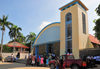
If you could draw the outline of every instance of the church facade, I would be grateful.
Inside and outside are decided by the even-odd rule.
[[[88,28],[88,17],[87,13],[88,9],[80,0],[75,0],[71,2],[66,5],[65,5],[59,9],[61,11],[60,15],[61,19],[59,20],[62,22],[55,22],[50,24],[43,28],[37,36],[33,45],[32,53],[36,53],[34,54],[39,55],[47,54],[48,55],[50,53],[54,53],[59,56],[62,55],[67,54],[69,52],[73,54],[76,59],[78,59],[80,54],[80,51],[88,48],[93,48],[93,47],[89,39]]]

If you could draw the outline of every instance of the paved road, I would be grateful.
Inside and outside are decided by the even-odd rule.
[[[99,65],[95,65],[97,66],[93,68],[87,68],[90,69],[100,69],[100,64]]]
[[[26,67],[25,64],[15,63],[5,63],[7,62],[4,63],[0,62],[0,69],[48,69],[50,68],[42,67]]]
[[[49,69],[51,68],[43,67],[26,67],[25,64],[16,63],[12,63],[4,62],[5,63],[0,62],[0,69]],[[96,65],[98,66],[94,68],[88,68],[91,69],[100,69],[100,65]],[[67,69],[69,69],[68,67]]]

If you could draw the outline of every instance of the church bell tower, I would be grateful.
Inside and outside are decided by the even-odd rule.
[[[76,60],[77,59],[79,58],[79,51],[86,48],[88,45],[88,19],[87,14],[88,8],[79,0],[75,0],[71,2],[64,6],[60,8],[61,12],[60,16],[61,15],[60,33],[60,55],[62,55],[66,53],[67,55],[69,49],[70,51],[74,56]]]

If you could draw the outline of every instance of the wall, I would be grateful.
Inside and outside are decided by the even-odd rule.
[[[39,45],[39,55],[43,55],[46,54],[46,44],[42,44],[44,45]]]
[[[78,17],[79,21],[78,19],[79,23],[78,21],[79,25],[78,28],[79,26],[79,49],[81,50],[86,48],[88,44],[88,35],[89,37],[88,30],[88,16],[86,11],[84,11],[78,4],[79,9],[78,7]],[[86,14],[85,15],[86,21],[86,34],[83,33],[83,24],[82,17],[82,13]]]
[[[60,53],[60,42],[55,42],[50,44],[52,44],[52,48],[53,48],[53,53],[55,53],[56,55],[59,56]],[[39,45],[39,51],[38,51],[39,55],[44,55],[45,54],[46,55],[46,52],[47,50],[46,50],[46,46],[47,44],[42,44],[42,45]],[[35,54],[35,50],[34,51],[33,53]],[[35,49],[35,48],[34,48]]]
[[[20,59],[25,59],[25,54],[28,58],[28,53],[20,53]],[[4,58],[8,56],[11,56],[12,53],[2,53],[2,55]],[[17,53],[16,54],[15,52],[14,57],[16,57]]]

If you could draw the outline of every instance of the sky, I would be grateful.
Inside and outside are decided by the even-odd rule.
[[[0,0],[0,17],[1,19],[3,15],[7,15],[8,17],[8,21],[9,21],[18,26],[22,28],[22,31],[21,31],[24,35],[25,36],[29,34],[31,32],[35,32],[37,35],[41,29],[47,25],[53,22],[60,22],[60,14],[61,10],[60,12],[59,8],[65,5],[71,1],[73,0]],[[94,34],[93,28],[95,25],[93,22],[93,20],[98,18],[98,17],[95,11],[95,7],[96,9],[100,3],[100,0],[81,0],[88,8],[89,9],[87,13],[88,13],[88,21],[89,27],[88,25],[89,29],[89,34],[95,35]],[[9,31],[7,28],[4,34],[4,44],[5,44],[11,40],[9,37],[8,33]],[[2,32],[0,30],[0,39],[1,41],[1,36]]]

